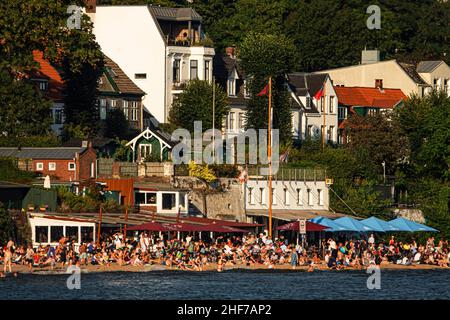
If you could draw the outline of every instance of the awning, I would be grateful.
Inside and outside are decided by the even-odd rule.
[[[379,219],[375,217],[371,217],[361,221],[361,223],[362,223],[371,229],[371,231],[380,232],[399,231],[400,229],[394,226],[383,220]]]
[[[388,222],[391,225],[399,229],[399,231],[404,231],[415,232],[419,231],[432,232],[439,232],[439,231],[435,229],[419,223],[400,217],[395,219]]]
[[[334,220],[334,222],[345,229],[345,231],[364,232],[371,231],[370,228],[363,224],[359,221],[351,218],[349,217],[345,217]]]
[[[163,232],[168,231],[164,226],[159,223],[155,222],[152,221],[152,222],[145,223],[141,225],[133,226],[132,226],[126,229],[128,230],[131,231],[152,231]]]
[[[296,231],[299,232],[300,228],[299,223],[301,222],[299,221],[293,221],[295,222],[288,223],[283,225],[276,228],[276,230],[292,231]],[[328,227],[315,223],[308,221],[306,221],[306,231],[327,231],[325,230],[329,228]]]
[[[310,220],[312,222],[323,225],[323,226],[327,226],[329,229],[325,230],[328,232],[334,232],[345,231],[345,228],[337,224],[332,220],[324,217],[318,216],[320,217],[316,217]]]

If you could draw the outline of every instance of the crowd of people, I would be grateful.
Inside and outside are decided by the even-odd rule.
[[[316,244],[308,244],[297,241],[291,242],[283,236],[272,240],[265,234],[250,234],[242,236],[220,236],[214,239],[200,239],[190,234],[181,240],[176,237],[165,239],[144,232],[135,237],[125,239],[121,233],[105,236],[99,245],[93,242],[78,244],[63,236],[57,246],[41,245],[37,247],[17,245],[11,239],[4,247],[0,247],[0,262],[3,266],[3,271],[0,275],[4,277],[7,272],[11,273],[15,265],[25,265],[30,269],[46,267],[53,269],[74,265],[81,266],[93,265],[106,266],[140,266],[156,264],[175,269],[201,271],[213,268],[220,272],[227,266],[257,266],[271,268],[282,265],[289,266],[294,269],[299,266],[307,266],[308,271],[313,271],[320,266],[332,269],[361,268],[372,265],[391,264],[412,265],[425,264],[446,267],[450,267],[450,249],[448,241],[441,240],[436,243],[435,238],[429,238],[425,244],[417,244],[415,240],[407,242],[396,241],[394,235],[388,242],[376,241],[373,234],[364,239],[327,238]]]

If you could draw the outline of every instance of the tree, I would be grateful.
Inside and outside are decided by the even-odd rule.
[[[6,210],[1,202],[0,204],[0,244],[5,244],[9,239],[13,237],[14,229],[14,224],[12,220],[11,216],[7,209]]]
[[[411,152],[409,158],[409,165],[415,174],[424,177],[432,177],[444,181],[449,181],[450,173],[450,97],[447,97],[444,92],[435,92],[422,98],[414,96],[409,99],[402,108],[397,109],[396,120],[403,134],[407,136]]]
[[[105,137],[124,139],[127,137],[129,130],[129,123],[124,114],[120,109],[113,109],[108,111],[105,123]]]
[[[211,129],[213,116],[212,108],[213,98],[213,85],[206,81],[196,80],[190,80],[185,89],[174,102],[169,113],[169,122],[179,127],[184,128],[193,133],[194,127],[194,121],[202,121],[202,129],[204,130]],[[226,95],[222,88],[217,84],[215,84],[215,124],[217,129],[219,129],[225,116],[228,114],[228,105],[226,99]]]
[[[11,73],[3,69],[0,73],[0,110],[2,110],[0,114],[0,125],[2,134],[13,140],[17,140],[21,138],[48,133],[51,121],[50,114],[51,103],[44,98],[38,91],[35,85],[27,79],[17,80]]]
[[[390,120],[388,116],[378,113],[378,114],[366,116],[353,115],[349,119],[346,129],[350,140],[346,147],[357,157],[359,162],[365,164],[365,169],[364,176],[368,177],[376,173],[383,173],[382,163],[385,162],[386,174],[394,174],[398,166],[405,161],[408,153],[407,142],[406,138],[401,132],[397,124]]]
[[[248,85],[252,96],[247,103],[247,118],[246,124],[247,128],[262,129],[268,127],[268,119],[267,96],[256,96],[264,87],[267,83],[270,75],[272,77],[273,115],[273,128],[280,129],[280,142],[287,142],[291,140],[291,107],[289,101],[289,95],[286,86],[286,82],[285,75],[293,69],[296,64],[296,50],[292,41],[284,35],[280,35],[264,33],[255,33],[251,32],[244,39],[240,46],[238,54],[241,61],[241,65],[247,75]]]

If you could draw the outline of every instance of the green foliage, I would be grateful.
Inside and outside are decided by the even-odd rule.
[[[0,203],[0,244],[6,244],[7,241],[13,237],[14,233],[14,224],[10,214],[7,209],[6,210],[1,202]]]
[[[0,147],[15,147],[19,146],[30,147],[57,147],[61,144],[59,140],[56,136],[52,134],[46,135],[37,135],[21,137],[6,137],[4,136],[0,137]]]
[[[18,80],[8,71],[4,69],[0,71],[0,110],[2,110],[0,114],[0,126],[4,135],[11,139],[17,139],[34,135],[39,135],[49,131],[49,126],[51,122],[50,111],[51,103],[43,97],[33,83],[26,79]]]
[[[189,176],[195,177],[207,183],[210,183],[216,180],[217,178],[214,173],[212,169],[207,165],[200,165],[196,163],[192,161],[188,164]]]
[[[210,166],[210,168],[213,172],[216,177],[236,178],[239,176],[240,172],[237,166],[235,165],[224,164],[220,165],[215,164]]]
[[[422,177],[426,176],[448,181],[450,177],[450,98],[445,96],[444,92],[435,92],[423,98],[414,96],[405,103],[404,107],[398,109],[396,119],[403,133],[408,139],[411,152],[409,160],[410,169]]]
[[[169,113],[169,122],[174,125],[188,130],[193,133],[194,127],[194,121],[202,121],[202,127],[203,131],[212,128],[213,113],[212,112],[213,90],[213,85],[206,81],[198,80],[190,80],[185,89],[174,102]],[[228,114],[228,106],[226,100],[226,95],[220,85],[215,84],[215,120],[216,128],[219,128],[222,123],[223,118]]]
[[[17,161],[14,159],[4,158],[0,158],[0,181],[6,181],[19,182],[23,183],[32,181],[35,176],[34,172],[30,172],[19,170],[17,166]]]
[[[288,92],[285,83],[285,74],[289,72],[294,68],[296,61],[296,51],[293,43],[287,36],[265,33],[257,33],[251,32],[244,39],[240,47],[239,56],[241,60],[241,65],[248,76],[248,86],[252,95],[247,104],[246,126],[249,128],[260,129],[268,127],[268,107],[267,96],[256,96],[264,87],[268,82],[269,75],[272,77],[273,128],[280,129],[280,142],[287,142],[291,140],[291,109]]]
[[[105,123],[105,136],[113,138],[124,139],[127,137],[129,130],[129,123],[124,114],[120,109],[113,109],[108,111]]]
[[[117,138],[116,137],[116,141],[117,147],[113,156],[114,160],[119,161],[129,161],[130,149],[128,146],[125,145],[129,142],[125,140],[121,140]]]

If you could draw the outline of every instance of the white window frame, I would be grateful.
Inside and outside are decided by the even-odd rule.
[[[36,171],[43,171],[44,169],[44,163],[42,162],[37,162],[36,165]]]
[[[227,83],[227,90],[228,96],[236,96],[236,79],[232,78],[228,78]]]
[[[68,165],[68,170],[71,171],[75,171],[76,169],[76,163],[74,162],[69,162]],[[71,168],[71,165],[73,165],[73,168]]]
[[[253,187],[249,187],[248,190],[248,202],[250,205],[254,205],[255,204],[254,200],[253,191],[254,188]]]
[[[313,205],[313,200],[312,191],[311,189],[307,189],[307,197],[308,205],[311,206]]]
[[[288,206],[290,205],[290,198],[289,189],[287,188],[285,188],[283,189],[284,193],[284,204]]]
[[[138,112],[139,108],[138,105],[138,101],[130,101],[131,105],[131,121],[138,121]]]
[[[56,171],[56,162],[49,162],[48,165],[48,170],[51,171]]]
[[[235,130],[235,112],[230,112],[229,121],[229,129],[233,131]]]
[[[260,192],[260,203],[261,205],[265,205],[266,203],[266,194],[265,189],[266,188],[263,187],[259,188]]]
[[[277,205],[277,202],[276,198],[277,200],[276,193],[276,188],[272,188],[272,205]]]
[[[140,155],[142,160],[146,158],[148,155],[152,153],[152,145],[150,144],[141,144],[139,145],[139,149]],[[143,155],[143,151],[144,149],[144,153]]]

